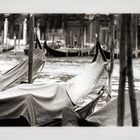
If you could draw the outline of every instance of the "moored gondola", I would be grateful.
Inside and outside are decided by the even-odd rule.
[[[71,108],[77,113],[84,119],[93,111],[95,106],[102,95],[107,92],[107,84],[106,80],[108,79],[108,72],[106,68],[108,63],[103,55],[103,54],[99,45],[97,45],[98,49],[92,63],[91,63],[84,69],[82,73],[69,80],[68,82],[62,84],[56,83],[44,83],[22,84],[0,92],[0,104],[1,102],[0,111],[0,122],[4,122],[2,120],[6,122],[10,120],[11,121],[18,121],[15,125],[24,125],[37,126],[48,125],[52,122],[60,124],[60,119],[62,119],[65,108]],[[23,119],[21,121],[21,115]],[[64,125],[65,123],[64,119],[63,121]],[[0,125],[4,125],[3,123]],[[53,121],[56,120],[56,122]],[[6,111],[5,109],[6,106]]]
[[[47,54],[52,56],[59,57],[74,56],[78,56],[82,55],[83,56],[87,56],[89,52],[87,51],[89,50],[77,48],[76,47],[72,48],[67,47],[63,46],[63,47],[60,46],[56,48],[52,46],[48,46],[46,42],[44,42],[44,47],[46,50]]]

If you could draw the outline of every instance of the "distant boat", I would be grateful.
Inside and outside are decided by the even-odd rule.
[[[74,56],[81,56],[79,55],[87,56],[89,54],[88,50],[80,50],[77,48],[68,48],[64,47],[58,48],[54,48],[50,46],[46,46],[48,45],[44,46],[44,47],[47,51],[47,55],[48,54],[52,56],[59,57]],[[28,55],[29,46],[28,48],[27,46],[24,50],[24,54],[27,55]]]
[[[49,46],[45,43],[44,42],[44,47],[47,51],[48,54],[56,57],[60,57],[73,56],[77,56],[84,55],[82,56],[88,55],[88,50],[83,50],[76,48],[72,48],[62,47],[54,48],[53,46]]]
[[[2,52],[6,52],[10,51],[14,49],[14,46],[4,46],[6,47],[2,47]]]
[[[46,49],[48,54],[54,56],[59,57],[72,56],[76,56],[80,55],[80,51],[77,49],[72,49],[66,48],[62,47],[64,48],[54,49],[53,47],[45,46]]]

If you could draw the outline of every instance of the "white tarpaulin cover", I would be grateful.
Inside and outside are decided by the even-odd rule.
[[[80,103],[85,105],[85,101],[87,98],[91,102],[99,97],[99,91],[103,88],[101,87],[106,86],[106,82],[107,78],[106,72],[107,74],[106,68],[105,68],[107,64],[106,62],[97,60],[89,65],[83,72],[74,78],[63,85],[60,85],[56,83],[50,84],[22,84],[0,92],[0,119],[10,119],[19,118],[20,116],[24,116],[31,126],[41,125],[50,121],[56,118],[61,118],[62,116],[62,111],[63,111],[65,107],[73,107],[75,108],[72,103],[73,103],[78,106],[79,106],[79,101]],[[86,99],[82,102],[81,99]]]
[[[41,125],[42,124],[48,122],[53,119],[56,118],[61,118],[62,112],[62,110],[66,107],[71,107],[72,105],[70,100],[67,94],[65,89],[56,84],[49,84],[51,85],[43,84],[22,84],[2,92],[0,92],[0,119],[6,119],[19,118],[20,116],[24,116],[27,120],[31,126]]]
[[[17,85],[24,81],[27,81],[28,75],[28,59],[24,60],[18,64],[16,66],[5,73],[1,75],[0,76],[0,91],[2,91],[9,88],[10,87]],[[33,78],[35,78],[37,76],[39,68],[45,63],[44,59],[43,58],[44,52],[41,50],[37,48],[34,53],[33,62]]]
[[[105,70],[105,66],[107,63],[105,62],[96,62],[89,64],[87,68],[81,73],[77,76],[72,79],[67,83],[67,87],[66,88],[71,99],[74,104],[77,104],[78,100],[85,95],[87,95],[92,89],[93,91],[96,85],[97,87],[97,84],[99,80],[101,77],[102,75],[103,77],[103,72],[107,70]]]
[[[103,107],[97,111],[86,118],[88,121],[92,122],[96,122],[103,126],[116,126],[117,124],[117,97],[111,101]],[[128,93],[126,93],[125,98],[125,110],[124,125],[129,126],[133,125],[132,124],[131,117],[130,104],[129,97]],[[138,120],[140,121],[140,94],[136,94],[137,107],[138,113]]]
[[[90,102],[98,96],[98,91],[95,95],[95,91],[93,92],[89,92],[94,89],[93,88],[99,80],[99,76],[104,68],[104,63],[99,65],[98,63],[94,63],[89,65],[89,71],[84,71],[80,79],[80,75],[76,78],[75,78],[70,81],[70,85],[72,81],[73,81],[73,89],[71,90],[70,91],[70,86],[68,86],[69,88],[66,88],[54,83],[49,85],[45,84],[22,84],[4,91],[0,92],[0,119],[19,118],[17,117],[23,116],[28,120],[29,124],[33,126],[36,125],[40,125],[47,122],[51,121],[53,119],[57,118],[61,118],[62,112],[65,107],[73,107],[71,101],[78,101],[78,99],[89,94],[91,95]],[[95,74],[93,79],[91,73],[97,73],[95,72],[98,71],[97,75]],[[84,73],[87,73],[88,78],[86,82],[86,77]],[[79,85],[83,82],[86,85]],[[78,87],[74,86],[74,83],[76,83]],[[81,80],[79,84],[78,80]],[[69,84],[69,82],[68,81],[67,85]],[[98,89],[101,90],[101,87]],[[97,66],[97,68],[94,67]],[[75,92],[74,90],[75,87]],[[82,90],[79,89],[81,88]]]

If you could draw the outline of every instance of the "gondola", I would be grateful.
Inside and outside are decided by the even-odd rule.
[[[21,84],[17,86],[8,89],[0,92],[0,126],[15,126],[13,125],[20,126],[52,126],[61,125],[62,118],[65,108],[69,108],[73,110],[84,120],[93,111],[95,106],[103,94],[107,93],[107,88],[108,72],[106,68],[108,63],[104,56],[98,42],[97,46],[98,48],[93,60],[83,71],[82,73],[78,75],[66,82],[61,84],[57,83],[45,83]]]
[[[46,55],[57,57],[62,57],[71,56],[69,57],[76,56],[87,56],[89,54],[89,50],[84,49],[84,50],[77,48],[70,48],[63,46],[51,46],[53,45],[48,46],[45,41],[43,46],[42,44],[42,46],[45,50],[46,48]],[[24,50],[24,54],[27,55],[28,55],[29,46],[27,46]]]
[[[0,75],[0,91],[3,91],[17,85],[21,83],[26,83],[28,78],[28,58],[27,58],[23,60],[16,65],[12,68],[4,73]],[[34,55],[33,62],[33,71],[34,69],[33,74],[33,79],[34,81],[37,76],[38,76],[38,72],[41,67],[43,68],[45,61],[45,55],[43,50],[38,47],[40,44],[38,41],[35,48],[37,48],[33,50]]]
[[[79,49],[77,48],[73,48],[63,47],[65,46],[61,47],[61,46],[57,48],[56,48],[52,46],[48,46],[45,42],[44,44],[44,48],[48,51],[46,51],[48,55],[54,56],[57,57],[61,57],[72,56],[87,55],[88,55],[88,51]]]
[[[86,118],[89,122],[97,122],[101,125],[99,126],[116,126],[117,118],[117,103],[118,97],[114,97],[113,99],[104,106],[90,115]],[[124,126],[132,126],[131,110],[130,107],[129,95],[127,92],[125,95],[125,108],[124,121],[125,119],[124,124]],[[136,94],[137,103],[138,115],[139,116],[140,116],[140,98],[140,94]],[[139,118],[138,116],[138,121],[140,121],[140,117]]]
[[[77,50],[71,50],[73,49],[70,50],[66,48],[62,48],[61,50],[61,48],[57,49],[52,48],[52,47],[47,46],[45,47],[46,49],[48,54],[52,56],[59,57],[72,56],[79,56],[77,55],[81,52]]]

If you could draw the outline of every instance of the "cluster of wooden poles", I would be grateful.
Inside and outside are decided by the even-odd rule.
[[[128,78],[128,85],[129,91],[128,89],[129,94],[130,104],[131,114],[132,122],[132,126],[138,126],[138,121],[137,110],[135,93],[134,88],[133,74],[132,61],[132,49],[133,45],[132,42],[133,32],[133,28],[132,15],[130,14],[124,14],[120,15],[120,24],[121,24],[120,28],[121,33],[120,31],[120,70],[119,85],[118,102],[118,110],[117,115],[118,113],[117,120],[117,124],[118,126],[122,126],[124,125],[125,107],[125,88],[126,78]]]
[[[133,37],[132,30],[132,19],[131,14],[121,14],[120,17],[120,28],[121,26],[120,33],[120,53],[119,57],[120,61],[120,69],[119,86],[118,97],[117,122],[117,126],[122,126],[124,125],[125,107],[125,89],[126,79],[128,76],[128,85],[129,89],[130,105],[132,122],[132,126],[138,126],[138,121],[137,110],[135,93],[134,88],[133,74],[132,61],[132,45],[133,47],[132,40],[132,35]],[[33,62],[33,55],[34,37],[34,16],[32,13],[30,16],[30,40],[29,49],[28,74],[28,82],[31,83],[32,83],[32,74],[33,68],[32,70]],[[110,36],[112,41],[110,46],[111,58],[111,69],[109,73],[109,75],[110,77],[112,72],[113,66],[113,33],[111,32]],[[113,31],[112,27],[114,26],[110,25],[111,31]],[[109,22],[112,23],[112,22],[113,21]]]
[[[138,118],[137,109],[135,92],[134,88],[133,73],[132,60],[133,42],[133,25],[134,27],[133,22],[132,15],[130,14],[121,14],[119,15],[120,33],[120,41],[119,39],[120,45],[120,52],[119,54],[120,68],[119,85],[117,107],[117,126],[124,126],[125,112],[125,92],[126,78],[128,78],[128,89],[129,87],[128,93],[129,91],[130,106],[132,122],[132,126],[138,126]],[[110,34],[109,34],[111,39],[110,50],[110,64],[111,62],[109,74],[109,79],[111,79],[111,75],[113,70],[114,62],[113,64],[114,58],[114,50],[113,35],[114,37],[113,28],[113,15],[110,15]],[[111,85],[111,83],[108,84]],[[109,87],[110,89],[112,88],[110,87]],[[110,80],[109,81],[110,83]]]

